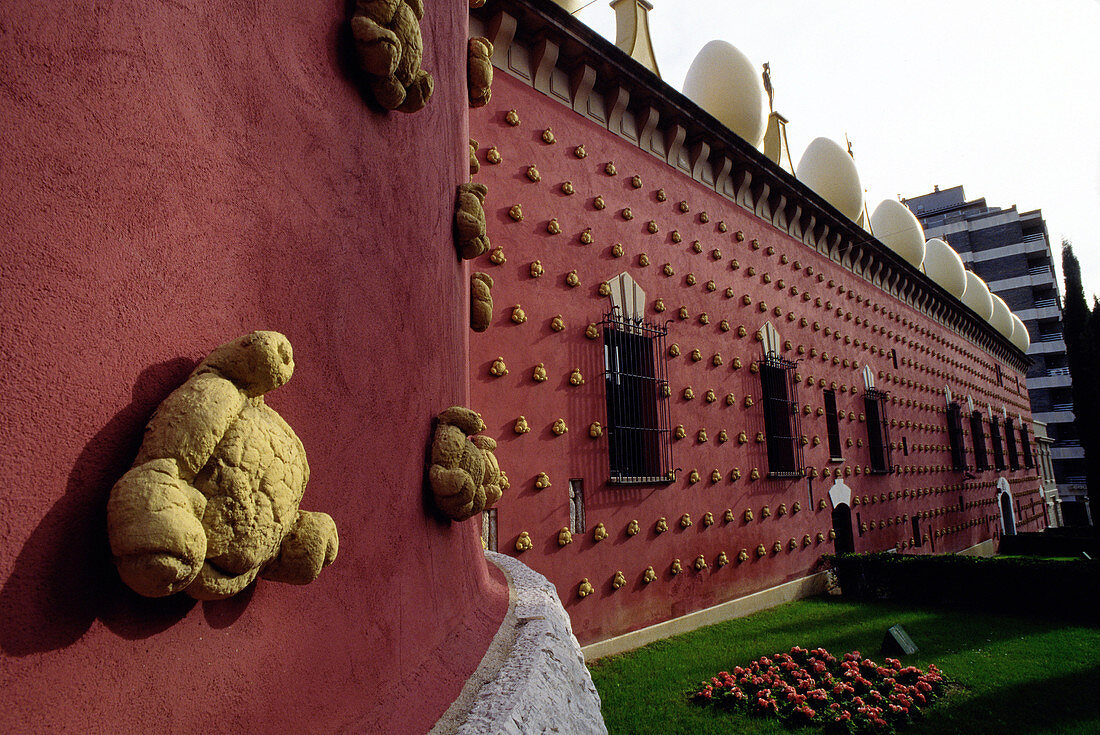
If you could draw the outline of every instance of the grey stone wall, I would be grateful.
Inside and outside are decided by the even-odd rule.
[[[554,733],[565,735],[607,735],[600,711],[601,703],[568,618],[554,587],[546,578],[512,557],[488,551],[485,557],[500,568],[509,579],[510,597],[509,611],[481,665],[460,696],[432,731],[432,735],[520,735]]]

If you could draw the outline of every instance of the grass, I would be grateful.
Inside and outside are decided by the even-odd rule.
[[[933,662],[962,686],[925,712],[927,717],[902,731],[908,735],[1006,733],[1094,734],[1100,731],[1100,628],[1058,621],[937,608],[916,609],[892,603],[860,603],[825,597],[800,601],[654,643],[632,652],[591,662],[590,670],[603,702],[603,716],[611,735],[735,733],[788,735],[792,732],[774,720],[730,714],[690,704],[683,692],[719,671],[798,645],[808,648],[822,646],[837,656],[856,649],[876,660],[887,627],[900,623],[921,650],[901,661],[923,668]],[[793,731],[812,734],[816,730],[805,728]]]

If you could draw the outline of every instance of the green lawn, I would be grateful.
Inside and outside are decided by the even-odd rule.
[[[591,662],[590,670],[603,702],[603,714],[610,733],[637,735],[645,733],[736,733],[788,735],[792,732],[774,720],[730,714],[690,704],[684,695],[686,689],[720,671],[799,645],[809,649],[821,646],[837,656],[855,649],[881,663],[879,651],[886,628],[900,622],[921,651],[902,660],[923,669],[932,662],[962,686],[926,711],[928,717],[901,731],[908,734],[1100,733],[1100,629],[1058,621],[933,608],[913,609],[891,603],[855,603],[836,598],[817,598],[801,601],[655,643],[632,652]],[[813,734],[812,727],[792,731]]]

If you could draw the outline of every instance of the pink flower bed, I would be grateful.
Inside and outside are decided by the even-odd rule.
[[[862,657],[859,651],[848,652],[839,660],[822,648],[809,650],[795,646],[788,652],[762,657],[746,666],[723,671],[690,691],[691,700],[701,705],[777,718],[790,725],[807,724],[824,725],[827,733],[889,733],[920,715],[921,708],[944,694],[949,682],[934,664],[925,672],[913,666],[904,666],[896,659],[886,658],[883,666]]]

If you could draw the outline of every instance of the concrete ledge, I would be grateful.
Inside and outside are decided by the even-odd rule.
[[[520,735],[557,732],[581,735],[606,735],[607,731],[600,712],[601,702],[588,671],[578,642],[572,632],[570,622],[553,585],[544,577],[511,556],[486,551],[487,559],[498,566],[509,580],[509,610],[477,670],[468,680],[459,696],[431,730],[429,735]]]
[[[586,646],[582,650],[586,660],[593,660],[606,656],[622,653],[662,639],[688,632],[702,627],[745,616],[782,604],[806,597],[822,594],[827,590],[828,572],[820,572],[670,620]]]
[[[988,539],[958,552],[958,555],[967,556],[990,557],[995,556],[997,551],[995,543],[992,539]]]

